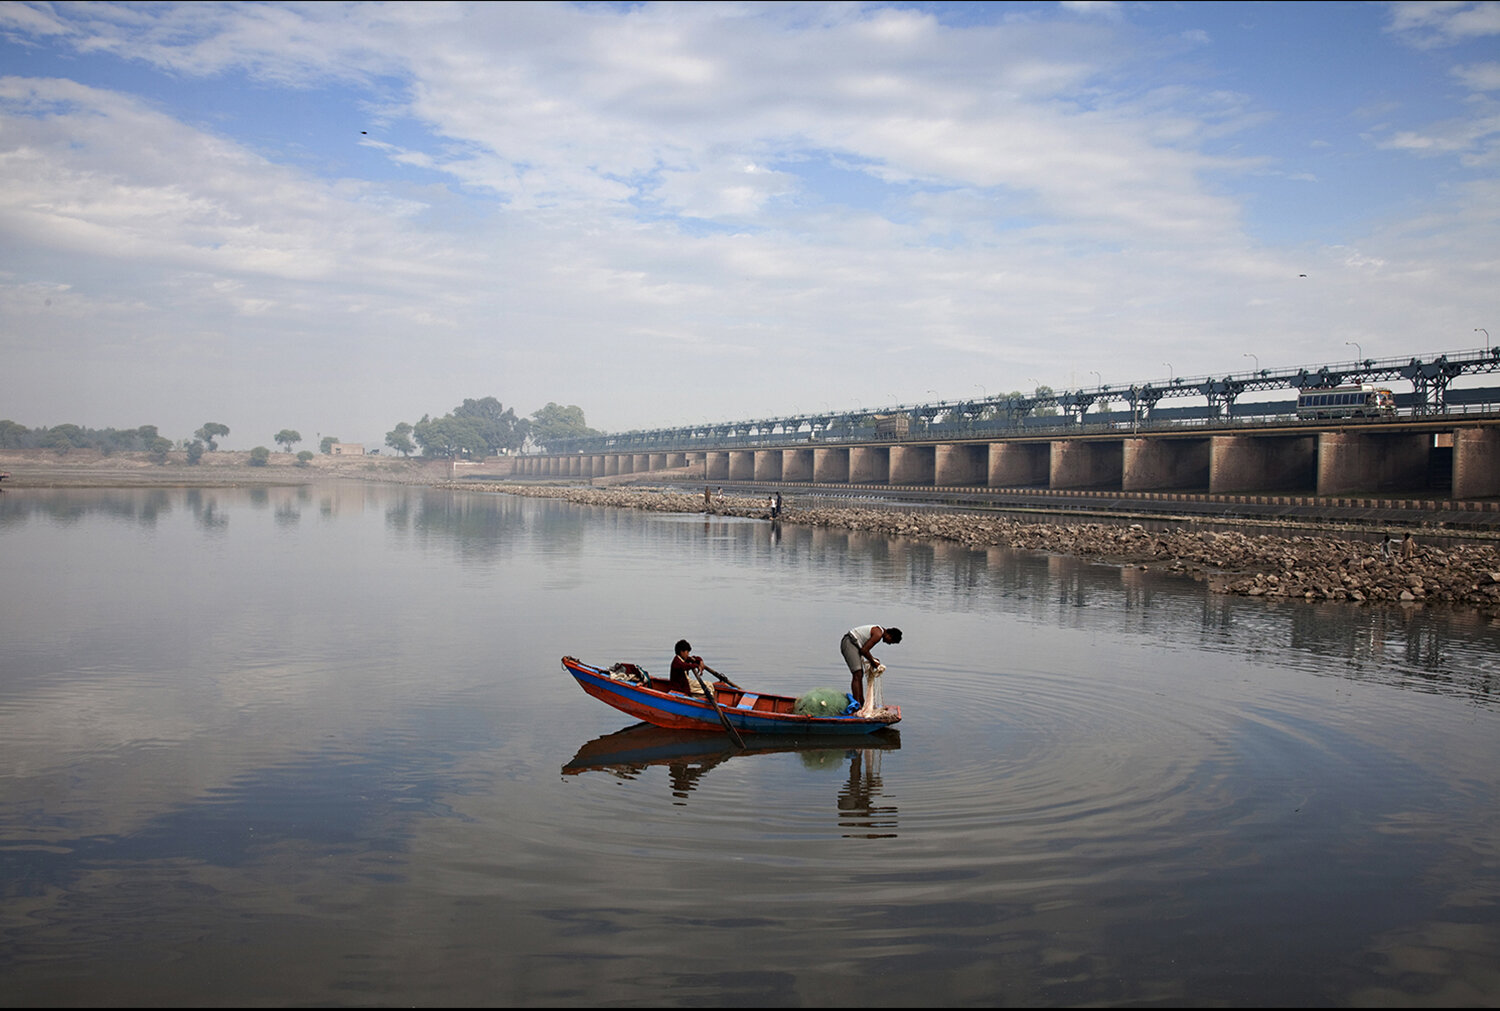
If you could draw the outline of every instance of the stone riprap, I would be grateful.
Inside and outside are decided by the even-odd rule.
[[[1133,564],[1204,577],[1215,592],[1254,596],[1354,602],[1437,603],[1500,610],[1500,550],[1488,545],[1454,544],[1447,547],[1416,543],[1412,558],[1402,558],[1400,538],[1392,540],[1390,558],[1386,558],[1377,535],[1355,541],[1325,534],[1285,535],[1191,529],[1147,530],[1142,525],[1037,522],[974,514],[859,507],[793,507],[789,502],[783,522],[871,532],[888,536],[951,541],[975,548],[998,547],[1077,556],[1118,564]],[[561,499],[582,504],[678,513],[704,512],[703,496],[662,491],[466,483],[455,487]],[[765,499],[727,495],[713,504],[715,514],[756,517],[768,514]]]

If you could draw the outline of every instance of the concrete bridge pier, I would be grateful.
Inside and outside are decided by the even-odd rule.
[[[663,453],[654,453],[648,455],[648,462],[647,469],[651,471],[661,470],[666,468],[666,462],[667,454]]]
[[[849,482],[857,484],[889,484],[890,463],[888,447],[872,446],[856,446],[849,449]]]
[[[1211,437],[1209,490],[1211,494],[1254,493],[1273,491],[1312,491],[1317,485],[1318,456],[1317,437],[1313,435],[1228,435]]]
[[[935,480],[935,447],[930,445],[924,446],[911,446],[902,445],[890,447],[888,480],[891,484],[902,485],[933,485]]]
[[[1371,433],[1340,431],[1324,431],[1318,437],[1317,494],[1321,496],[1340,495],[1358,492],[1381,492],[1424,489],[1427,485],[1433,438],[1429,433]]]
[[[832,447],[813,449],[813,480],[819,483],[848,483],[850,479],[850,456],[849,449],[845,447]]]
[[[1121,441],[1056,440],[1051,445],[1050,487],[1057,489],[1120,489],[1123,471],[1123,445]]]
[[[1206,437],[1187,439],[1168,439],[1128,438],[1123,441],[1122,491],[1144,491],[1190,489],[1207,489],[1210,482],[1210,440]]]
[[[728,480],[745,481],[754,480],[755,474],[755,452],[747,450],[729,450]]]
[[[988,486],[993,487],[1031,487],[1047,485],[1050,477],[1051,443],[992,443],[989,448],[988,471]]]
[[[940,486],[982,486],[988,481],[989,459],[989,447],[982,444],[955,444],[936,446],[934,473],[935,483]]]
[[[663,454],[663,463],[662,465],[664,469],[680,469],[688,466],[687,459],[687,454],[679,452]]]
[[[752,471],[754,480],[762,482],[778,482],[782,479],[783,449],[754,451],[753,456]]]
[[[1500,429],[1471,427],[1455,428],[1453,442],[1453,464],[1452,497],[1456,499],[1480,498],[1500,496]]]
[[[800,448],[783,450],[781,480],[788,482],[808,482],[813,480],[814,470],[814,453],[813,449]]]
[[[705,453],[705,480],[730,480],[730,455],[728,451],[710,451]]]

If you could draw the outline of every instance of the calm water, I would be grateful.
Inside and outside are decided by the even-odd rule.
[[[1366,610],[1212,597],[1198,583],[1062,559],[982,552],[748,521],[646,515],[466,493],[348,484],[297,490],[10,491],[0,496],[0,996],[5,1004],[1059,1005],[1352,1004],[1493,1005],[1500,1001],[1500,632],[1487,622],[1420,611]],[[633,660],[662,673],[680,635],[737,682],[787,693],[845,683],[836,646],[845,628],[871,621],[902,626],[906,642],[883,650],[886,700],[904,707],[899,731],[848,746],[775,746],[737,754],[717,736],[644,731],[576,689],[557,659]]]

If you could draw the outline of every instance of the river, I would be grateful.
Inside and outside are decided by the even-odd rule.
[[[1048,556],[986,551],[744,519],[652,514],[498,495],[347,482],[298,488],[13,490],[0,494],[0,999],[4,1004],[231,1005],[1493,1005],[1500,1001],[1500,633],[1469,613],[1217,597],[1195,580]],[[598,664],[627,659],[663,674],[678,637],[741,684],[787,694],[848,683],[837,650],[844,629],[872,622],[902,627],[904,642],[883,648],[886,700],[904,713],[897,730],[836,747],[757,743],[740,753],[716,734],[657,733],[585,696],[559,668],[564,653]]]

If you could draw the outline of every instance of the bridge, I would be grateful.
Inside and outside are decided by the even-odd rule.
[[[1500,496],[1500,387],[1452,387],[1457,377],[1500,372],[1500,347],[1425,357],[1371,359],[1286,370],[1257,369],[1234,374],[1011,396],[622,433],[575,440],[513,460],[512,474],[529,477],[588,479],[660,472],[663,478],[783,484],[1144,492],[1205,491],[1212,495],[1286,492],[1321,496],[1421,494],[1471,500]],[[1353,383],[1387,384],[1396,392],[1397,416],[1320,422],[1297,418],[1295,398],[1241,401],[1245,392],[1322,389]],[[1198,397],[1196,405],[1168,408],[1162,401]]]

